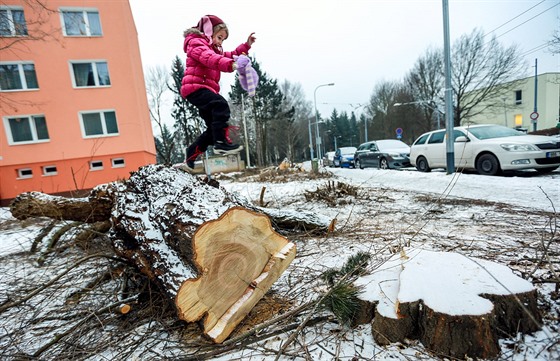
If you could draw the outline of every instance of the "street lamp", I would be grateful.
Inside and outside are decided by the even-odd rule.
[[[396,103],[392,105],[396,107],[398,106],[407,105],[418,104],[423,105],[432,110],[436,111],[437,117],[437,127],[438,131],[441,128],[440,123],[440,114],[445,114],[444,112],[439,109],[438,105],[434,101],[435,107],[431,106],[430,103],[432,103],[424,100],[419,100],[421,101],[417,101],[402,103]]]
[[[316,136],[316,140],[317,156],[319,159],[321,158],[320,149],[321,140],[319,134],[318,117],[316,105],[316,93],[319,88],[327,86],[334,86],[334,83],[329,83],[327,84],[323,84],[316,87],[314,91],[314,106],[315,114]],[[309,122],[309,136],[310,142],[311,156],[313,160],[313,157],[312,142],[311,127],[310,120]]]

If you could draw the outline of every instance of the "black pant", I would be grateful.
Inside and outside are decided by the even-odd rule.
[[[207,89],[199,89],[186,97],[187,101],[197,107],[200,115],[205,122],[207,128],[196,140],[191,146],[198,146],[198,149],[203,152],[217,141],[225,142],[225,129],[230,118],[230,108],[225,98]]]

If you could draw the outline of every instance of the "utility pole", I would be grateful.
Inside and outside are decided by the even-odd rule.
[[[538,85],[537,64],[537,59],[535,59],[535,68],[534,89],[534,105],[533,114],[536,115],[534,119],[532,119],[533,127],[533,131],[537,131],[537,122],[538,116],[537,105]]]
[[[445,100],[446,132],[447,141],[446,142],[446,148],[447,156],[446,160],[447,170],[447,174],[451,174],[455,172],[454,155],[454,144],[453,133],[454,129],[453,114],[453,106],[451,78],[450,42],[449,27],[449,17],[448,0],[443,0],[443,14],[444,36],[444,54],[445,76]]]

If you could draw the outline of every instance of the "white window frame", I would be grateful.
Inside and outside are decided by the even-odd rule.
[[[72,81],[73,88],[79,89],[90,88],[106,88],[111,86],[111,78],[109,73],[109,83],[108,85],[99,85],[99,75],[97,67],[97,64],[101,63],[105,63],[107,66],[107,71],[109,72],[108,68],[108,64],[107,60],[102,59],[100,60],[73,60],[69,61],[69,65]],[[89,64],[92,68],[95,84],[95,85],[78,86],[76,80],[76,75],[74,71],[73,64]]]
[[[7,137],[8,143],[10,145],[20,145],[50,142],[50,134],[48,139],[38,139],[37,129],[35,121],[31,121],[36,117],[45,117],[45,121],[46,123],[46,118],[44,114],[34,114],[30,115],[24,115],[4,116],[3,119],[4,126]],[[17,142],[13,140],[13,135],[9,120],[13,118],[26,118],[30,124],[31,134],[33,139],[28,141],[17,141]],[[48,132],[48,125],[47,130]]]
[[[25,15],[24,8],[20,6],[0,6],[0,10],[7,11],[10,30],[10,34],[8,35],[0,35],[0,37],[27,37],[28,35],[27,23],[25,19]],[[16,10],[14,11],[20,11],[24,12],[24,23],[25,33],[23,34],[17,34],[16,32],[16,28],[14,19],[12,11]]]
[[[102,170],[104,169],[103,162],[102,160],[90,160],[89,163],[89,167],[90,171],[97,171]]]
[[[37,84],[37,88],[28,88],[27,82],[23,68],[23,65],[33,65],[34,70],[36,79],[38,84],[37,73],[35,66],[34,61],[6,61],[4,62],[0,62],[0,65],[17,65],[18,69],[18,75],[23,88],[19,89],[0,89],[0,92],[15,92],[22,91],[39,90],[39,86]]]
[[[53,176],[58,174],[58,171],[56,165],[47,165],[41,167],[43,176]]]
[[[79,112],[80,128],[81,126],[82,136],[84,139],[106,137],[119,136],[121,131],[117,131],[117,133],[107,133],[107,124],[105,118],[105,112],[115,112],[115,120],[116,118],[116,113],[115,109],[103,109],[105,110],[83,111]],[[86,133],[83,116],[85,114],[100,114],[101,123],[103,134],[87,135]],[[117,127],[119,130],[118,118],[117,120]]]
[[[33,172],[31,168],[18,168],[17,171],[18,174],[17,179],[28,179],[33,177]],[[25,172],[29,172],[31,174],[22,174]]]
[[[125,162],[124,158],[112,158],[111,160],[112,164],[112,168],[124,168],[125,166]],[[116,163],[117,161],[118,163],[118,164]]]
[[[60,7],[59,10],[62,27],[63,35],[69,37],[98,37],[103,36],[103,29],[101,23],[101,18],[98,8],[86,8],[64,7]],[[67,34],[65,21],[64,18],[64,12],[82,12],[82,19],[85,25],[86,34]],[[99,18],[100,34],[91,34],[89,19],[87,15],[90,12],[94,12],[98,14]]]

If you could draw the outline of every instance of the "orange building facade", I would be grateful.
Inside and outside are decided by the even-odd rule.
[[[66,194],[91,189],[97,185],[129,177],[130,172],[141,166],[157,162],[136,29],[128,0],[109,1],[103,0],[55,0],[43,1],[46,9],[29,1],[5,0],[0,3],[0,126],[0,201],[4,204],[22,192],[39,191],[50,194]]]

